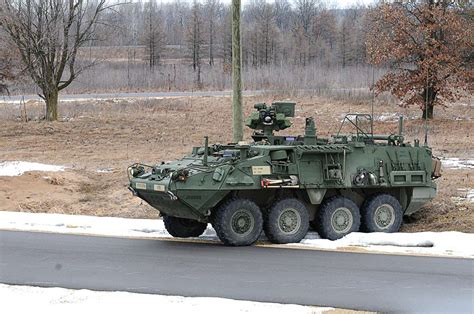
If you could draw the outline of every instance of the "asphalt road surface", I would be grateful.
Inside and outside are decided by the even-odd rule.
[[[80,288],[96,290],[114,290],[171,295],[217,297],[272,302],[330,306],[377,311],[411,312],[415,311],[452,313],[454,312],[474,312],[474,259],[469,259],[346,253],[260,247],[225,247],[219,244],[211,244],[101,237],[7,231],[0,231],[0,282],[10,284]]]
[[[212,96],[216,97],[225,96],[231,96],[232,92],[228,89],[223,91],[185,91],[163,92],[134,92],[112,93],[100,93],[78,94],[65,94],[63,93],[59,95],[59,100],[67,100],[71,101],[75,100],[92,99],[113,99],[117,98],[121,99],[126,98],[148,98],[171,97],[193,97],[206,96],[204,97]],[[358,91],[363,92],[369,92],[368,88],[329,88],[325,89],[318,89],[314,90],[310,89],[305,89],[291,90],[292,93],[309,93],[311,94],[325,92],[335,92],[346,93]],[[7,96],[0,96],[0,102],[17,102],[21,100],[27,101],[30,100],[40,100],[41,98],[37,95],[19,95]],[[246,96],[259,95],[269,93],[280,92],[280,90],[244,90],[242,95]]]
[[[113,93],[101,93],[79,94],[59,94],[59,100],[67,100],[98,99],[130,98],[145,98],[168,97],[188,97],[195,96],[193,97],[204,96],[230,96],[232,91],[178,91],[174,92],[135,92]],[[40,100],[41,98],[37,95],[27,95],[23,96],[19,95],[13,96],[4,96],[0,97],[0,101],[11,102],[19,101],[23,99],[24,101],[31,100]],[[243,95],[255,95],[264,93],[265,91],[258,91],[243,91]]]

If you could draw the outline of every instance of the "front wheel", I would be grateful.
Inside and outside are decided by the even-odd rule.
[[[387,194],[376,194],[365,201],[361,209],[362,219],[362,230],[368,232],[384,232],[388,233],[397,232],[401,227],[403,216],[403,210],[399,201],[391,195]]]
[[[246,246],[251,245],[256,242],[262,232],[263,218],[259,207],[252,200],[237,198],[232,198],[217,208],[216,211],[213,224],[217,235],[222,242],[226,245],[233,246]]]
[[[207,227],[207,223],[203,223],[196,221],[188,219],[170,216],[164,216],[163,219],[165,227],[169,234],[175,237],[185,238],[192,237],[197,237],[204,233]]]
[[[358,231],[360,226],[360,212],[358,207],[351,199],[341,196],[334,196],[334,197],[327,199],[322,205],[318,211],[318,220],[319,226],[318,231],[322,237],[332,240],[337,240],[352,232]]]
[[[265,233],[271,242],[280,244],[287,243],[296,243],[301,241],[305,236],[309,227],[309,216],[308,211],[305,205],[297,199],[293,198],[289,198],[287,199],[279,200],[273,204],[269,211],[264,223],[264,227]]]

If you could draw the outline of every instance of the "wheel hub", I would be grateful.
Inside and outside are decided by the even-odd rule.
[[[242,209],[234,213],[231,219],[232,230],[237,234],[244,236],[245,235],[249,234],[253,229],[255,224],[253,216],[247,211]]]
[[[395,215],[394,208],[388,204],[384,204],[380,206],[375,210],[375,212],[374,219],[377,226],[382,229],[386,229],[390,227],[394,223],[395,219]]]
[[[300,228],[301,226],[301,218],[297,210],[292,208],[288,208],[281,212],[281,213],[278,220],[279,227],[282,232],[286,234],[293,234],[297,232]]]
[[[332,227],[336,232],[341,233],[345,233],[349,231],[352,226],[353,222],[353,219],[352,214],[348,208],[342,207],[337,209],[336,209],[332,215],[331,222]]]

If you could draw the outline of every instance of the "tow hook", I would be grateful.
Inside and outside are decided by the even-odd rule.
[[[128,186],[128,189],[132,192],[133,196],[137,196],[137,192],[130,186]]]
[[[167,193],[170,198],[170,199],[174,201],[178,199],[179,198],[170,191],[165,192]]]

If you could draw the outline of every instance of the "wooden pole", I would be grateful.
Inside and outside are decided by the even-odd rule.
[[[242,89],[241,66],[242,66],[241,57],[242,52],[241,47],[240,19],[241,9],[241,0],[232,0],[232,80],[233,90],[232,94],[233,114],[233,141],[236,143],[243,140],[243,122]]]

